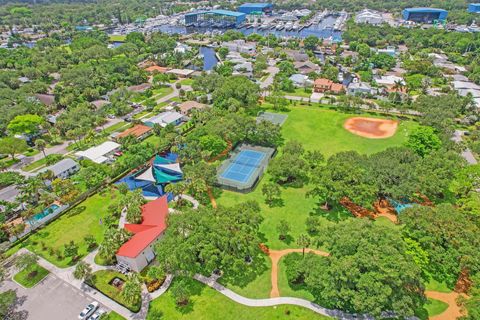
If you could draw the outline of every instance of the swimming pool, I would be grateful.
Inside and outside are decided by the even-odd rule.
[[[39,221],[52,213],[59,208],[59,206],[55,204],[53,204],[51,205],[43,210],[43,211],[37,214],[36,214],[29,219],[28,219],[31,223],[35,223]]]

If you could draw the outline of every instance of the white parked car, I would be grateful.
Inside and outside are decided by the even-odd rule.
[[[91,320],[98,320],[100,319],[102,315],[106,313],[106,311],[101,309],[99,309],[88,319]]]
[[[98,302],[95,301],[86,306],[79,315],[78,318],[80,320],[86,320],[89,316],[93,314],[98,307],[99,306]]]

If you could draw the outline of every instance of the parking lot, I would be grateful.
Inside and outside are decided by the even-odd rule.
[[[67,320],[78,319],[79,314],[87,304],[94,301],[84,293],[51,274],[34,288],[29,289],[25,289],[10,280],[5,281],[0,288],[1,292],[11,289],[16,290],[18,296],[21,304],[16,311],[25,311],[27,317],[22,319],[33,319],[38,320],[42,319],[57,320]],[[100,308],[107,310],[102,304]]]

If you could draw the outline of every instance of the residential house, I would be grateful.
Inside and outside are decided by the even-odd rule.
[[[55,102],[55,96],[52,94],[36,94],[35,96],[38,101],[39,101],[46,106],[52,106]]]
[[[173,74],[180,78],[189,78],[194,72],[194,70],[186,69],[172,69],[166,72],[168,74]]]
[[[139,224],[125,224],[124,228],[134,234],[131,238],[119,248],[116,254],[117,263],[128,266],[130,270],[137,272],[142,271],[155,257],[154,247],[157,242],[162,236],[167,227],[168,207],[167,197],[166,195],[147,203],[141,207],[142,213],[142,222]]]
[[[100,145],[88,149],[83,151],[79,151],[74,154],[79,158],[77,159],[88,159],[96,163],[100,164],[105,163],[109,163],[114,161],[113,155],[119,151],[120,151],[121,145],[117,143],[110,141],[106,141]]]
[[[233,66],[233,71],[234,69],[233,75],[243,75],[252,78],[253,76],[253,66],[251,62],[248,61],[243,63],[237,64]]]
[[[228,42],[223,42],[220,46],[225,47],[231,52],[235,52],[253,55],[256,53],[256,43],[252,42],[246,42],[245,40],[239,39],[240,40],[235,40]]]
[[[144,124],[148,126],[152,127],[156,124],[161,125],[159,126],[165,127],[170,124],[175,126],[180,124],[184,119],[184,115],[180,113],[173,111],[168,111],[159,114],[146,120],[144,120]]]
[[[294,62],[305,62],[309,60],[309,58],[308,54],[295,50],[287,49],[282,52],[285,52],[288,57],[294,60]]]
[[[119,140],[128,136],[132,136],[136,138],[136,139],[140,141],[145,139],[146,138],[151,135],[153,129],[151,127],[144,125],[138,124],[122,132],[115,136],[115,140],[119,141]]]
[[[400,77],[392,75],[387,75],[389,76],[383,76],[375,77],[374,79],[378,86],[384,87],[388,90],[393,90],[397,87],[405,86],[406,83],[402,77]]]
[[[106,105],[110,104],[110,101],[106,100],[105,100],[99,99],[101,100],[96,100],[91,102],[92,106],[96,109],[98,110],[99,109]]]
[[[300,61],[294,62],[295,69],[300,73],[306,75],[311,73],[318,72],[320,71],[320,67],[316,64],[308,60],[309,61]]]
[[[181,114],[185,116],[189,115],[191,111],[195,109],[198,110],[204,109],[206,106],[207,105],[194,101],[188,101],[181,103],[178,107]]]
[[[136,85],[128,87],[127,86],[127,90],[132,91],[130,92],[142,93],[146,91],[151,88],[152,85],[149,83],[145,83],[137,85]]]
[[[289,77],[289,79],[293,82],[294,86],[299,87],[303,87],[310,86],[312,83],[311,79],[310,81],[307,75],[301,74],[295,74]]]
[[[177,53],[184,54],[192,49],[191,48],[191,47],[185,44],[183,44],[179,42],[177,42],[175,49],[174,47],[174,52]]]
[[[320,93],[331,92],[329,93],[339,94],[345,91],[344,87],[342,84],[336,83],[328,79],[322,78],[320,78],[315,80],[314,85],[314,92]]]
[[[53,174],[55,180],[57,178],[62,179],[66,179],[80,170],[80,166],[77,162],[72,159],[68,158],[66,158],[52,165],[44,168],[38,171],[38,173],[42,173],[47,171],[51,171]]]
[[[350,83],[347,89],[347,94],[351,95],[362,96],[371,95],[369,94],[374,94],[374,90],[369,84],[365,82],[357,81],[358,82],[354,82]]]
[[[171,69],[166,67],[161,67],[157,65],[152,65],[154,66],[150,66],[146,68],[145,67],[145,71],[151,73],[165,73]]]

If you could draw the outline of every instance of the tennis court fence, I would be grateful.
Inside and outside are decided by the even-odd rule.
[[[255,146],[246,144],[242,144],[230,153],[230,157],[222,163],[218,170],[217,181],[219,186],[227,190],[235,191],[245,193],[252,191],[264,173],[267,167],[269,162],[274,155],[276,151],[274,148]],[[254,151],[254,153],[250,153],[247,151]]]

